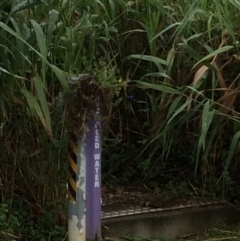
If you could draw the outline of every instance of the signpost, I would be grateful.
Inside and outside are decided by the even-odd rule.
[[[79,110],[78,111],[79,103],[76,103],[78,92],[78,87],[82,80],[91,77],[84,75],[82,76],[73,78],[69,80],[69,85],[75,88],[75,99],[72,99],[68,104],[68,109],[70,116],[72,125],[70,138],[69,163],[68,199],[68,241],[96,241],[101,239],[101,142],[100,131],[101,123],[99,119],[101,115],[99,106],[95,106],[95,115],[89,114],[85,123],[87,130],[78,133],[77,123]],[[92,109],[88,111],[91,113]]]
[[[86,181],[86,224],[87,229],[86,230],[87,240],[101,240],[101,149],[100,126],[100,120],[93,119],[87,121],[88,132],[86,134],[86,176],[87,174]],[[98,106],[96,112],[96,117],[99,118],[100,116],[100,110]]]
[[[70,173],[68,184],[68,241],[85,241],[86,239],[86,197],[85,199],[86,193],[86,137],[85,133],[80,136],[74,135],[71,136],[71,139],[75,139],[75,146],[73,141],[70,139],[69,161],[69,175]]]

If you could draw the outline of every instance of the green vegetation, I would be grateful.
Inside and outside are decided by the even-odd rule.
[[[239,55],[240,40],[239,17],[240,3],[235,0],[137,0],[133,1],[119,0],[74,1],[70,0],[16,0],[3,0],[0,4],[0,148],[1,154],[0,161],[1,201],[0,230],[10,240],[30,240],[33,234],[36,240],[52,240],[64,238],[66,194],[65,186],[67,173],[67,147],[68,131],[70,125],[65,104],[65,96],[70,90],[67,81],[67,77],[84,73],[93,73],[94,82],[107,96],[105,106],[108,111],[104,118],[103,145],[103,181],[105,185],[130,185],[142,183],[154,186],[169,185],[175,192],[177,184],[185,188],[195,188],[199,190],[229,197],[238,192],[237,187],[239,183],[239,139],[240,135],[239,100]],[[82,99],[87,94],[86,90],[82,88]],[[30,225],[23,222],[35,222]],[[30,212],[30,216],[24,217]]]

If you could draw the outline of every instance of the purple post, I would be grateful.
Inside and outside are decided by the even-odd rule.
[[[98,120],[91,119],[87,121],[88,132],[87,130],[86,135],[86,238],[88,241],[97,240],[101,240],[101,145],[100,128],[101,122]],[[101,109],[97,108],[96,114],[99,118],[100,110]]]

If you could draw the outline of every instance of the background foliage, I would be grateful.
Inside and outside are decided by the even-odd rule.
[[[114,89],[116,98],[109,102],[115,103],[111,113],[108,117],[108,128],[104,130],[103,163],[103,184],[108,185],[129,185],[145,183],[150,186],[176,186],[184,181],[184,186],[193,186],[199,190],[225,196],[236,194],[239,181],[239,92],[239,17],[240,4],[235,0],[200,0],[196,1],[174,0],[138,0],[132,1],[116,0],[75,1],[9,0],[0,3],[0,76],[0,150],[1,202],[0,228],[6,237],[13,238],[10,234],[18,235],[24,240],[31,240],[31,235],[39,234],[39,240],[52,232],[43,228],[47,222],[54,233],[51,239],[62,237],[64,230],[56,231],[56,220],[59,225],[65,225],[65,214],[67,165],[66,156],[69,123],[65,105],[65,94],[70,91],[67,82],[67,77],[81,73],[93,73],[97,84],[102,88]],[[19,223],[23,222],[25,214],[30,211],[33,216],[29,220],[37,220],[39,226],[29,225],[33,228],[17,232]],[[19,208],[22,204],[22,213],[16,213]],[[121,87],[120,96],[116,87]],[[48,210],[54,210],[47,216]]]

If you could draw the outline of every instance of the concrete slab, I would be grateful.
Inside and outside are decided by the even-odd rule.
[[[157,212],[139,214],[102,219],[103,228],[102,232],[103,236],[108,237],[120,238],[125,236],[129,236],[145,238],[159,239],[161,238],[173,240],[181,236],[202,232],[207,229],[219,225],[236,223],[240,221],[240,208],[229,204],[220,204],[220,205],[190,208],[178,210],[161,211]]]

